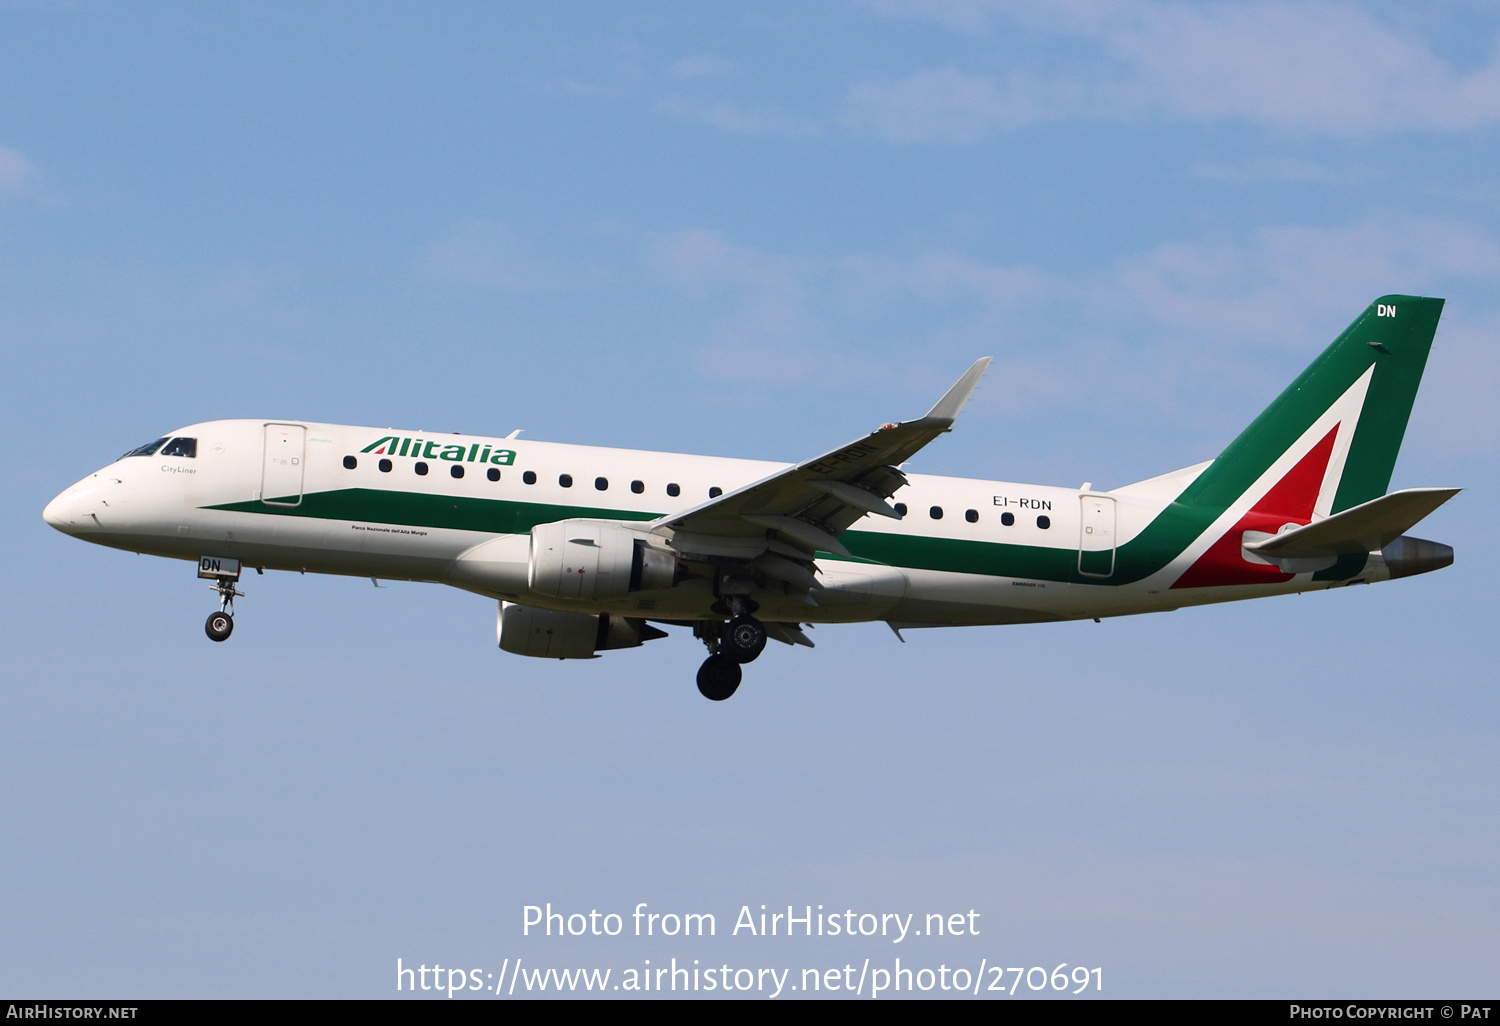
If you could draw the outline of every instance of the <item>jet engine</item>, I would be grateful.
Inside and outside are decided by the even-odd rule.
[[[596,658],[595,652],[611,649],[638,647],[646,641],[667,636],[666,632],[652,626],[639,618],[557,611],[502,601],[497,614],[497,641],[502,650],[520,655],[545,658]]]
[[[664,546],[653,544],[649,537],[612,522],[588,520],[566,520],[538,525],[532,529],[528,575],[529,589],[539,594],[571,600],[612,599],[637,591],[652,591],[671,587],[676,577],[676,555]]]

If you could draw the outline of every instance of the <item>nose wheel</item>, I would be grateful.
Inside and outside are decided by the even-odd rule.
[[[243,597],[244,593],[237,590],[235,578],[221,576],[216,578],[211,588],[219,594],[221,607],[219,611],[209,615],[205,625],[205,632],[210,639],[216,642],[222,642],[229,638],[233,630],[234,597]]]
[[[213,612],[208,618],[205,627],[207,635],[212,641],[221,642],[228,639],[233,629],[233,617],[228,612]]]

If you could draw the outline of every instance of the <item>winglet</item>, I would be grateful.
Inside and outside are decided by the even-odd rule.
[[[975,362],[963,376],[939,401],[927,414],[924,420],[935,420],[944,421],[950,424],[955,420],[977,385],[991,361],[992,357],[984,357]]]

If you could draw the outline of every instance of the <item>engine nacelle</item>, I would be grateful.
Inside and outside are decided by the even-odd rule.
[[[648,537],[614,523],[591,520],[566,520],[538,525],[532,529],[528,580],[530,589],[542,595],[573,600],[612,599],[636,591],[652,591],[673,586],[676,572],[676,556],[667,547],[653,544]]]
[[[648,624],[642,619],[610,615],[555,611],[516,603],[501,602],[497,615],[497,641],[502,650],[520,655],[545,658],[596,658],[595,652],[611,649],[638,647],[646,641],[667,636],[665,632]]]

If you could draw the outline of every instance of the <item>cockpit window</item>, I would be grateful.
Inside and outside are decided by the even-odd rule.
[[[160,451],[162,456],[174,456],[192,458],[196,458],[196,439],[178,437],[171,440],[169,444]]]
[[[138,456],[152,456],[169,439],[161,438],[152,442],[129,451],[124,454],[121,459]]]

